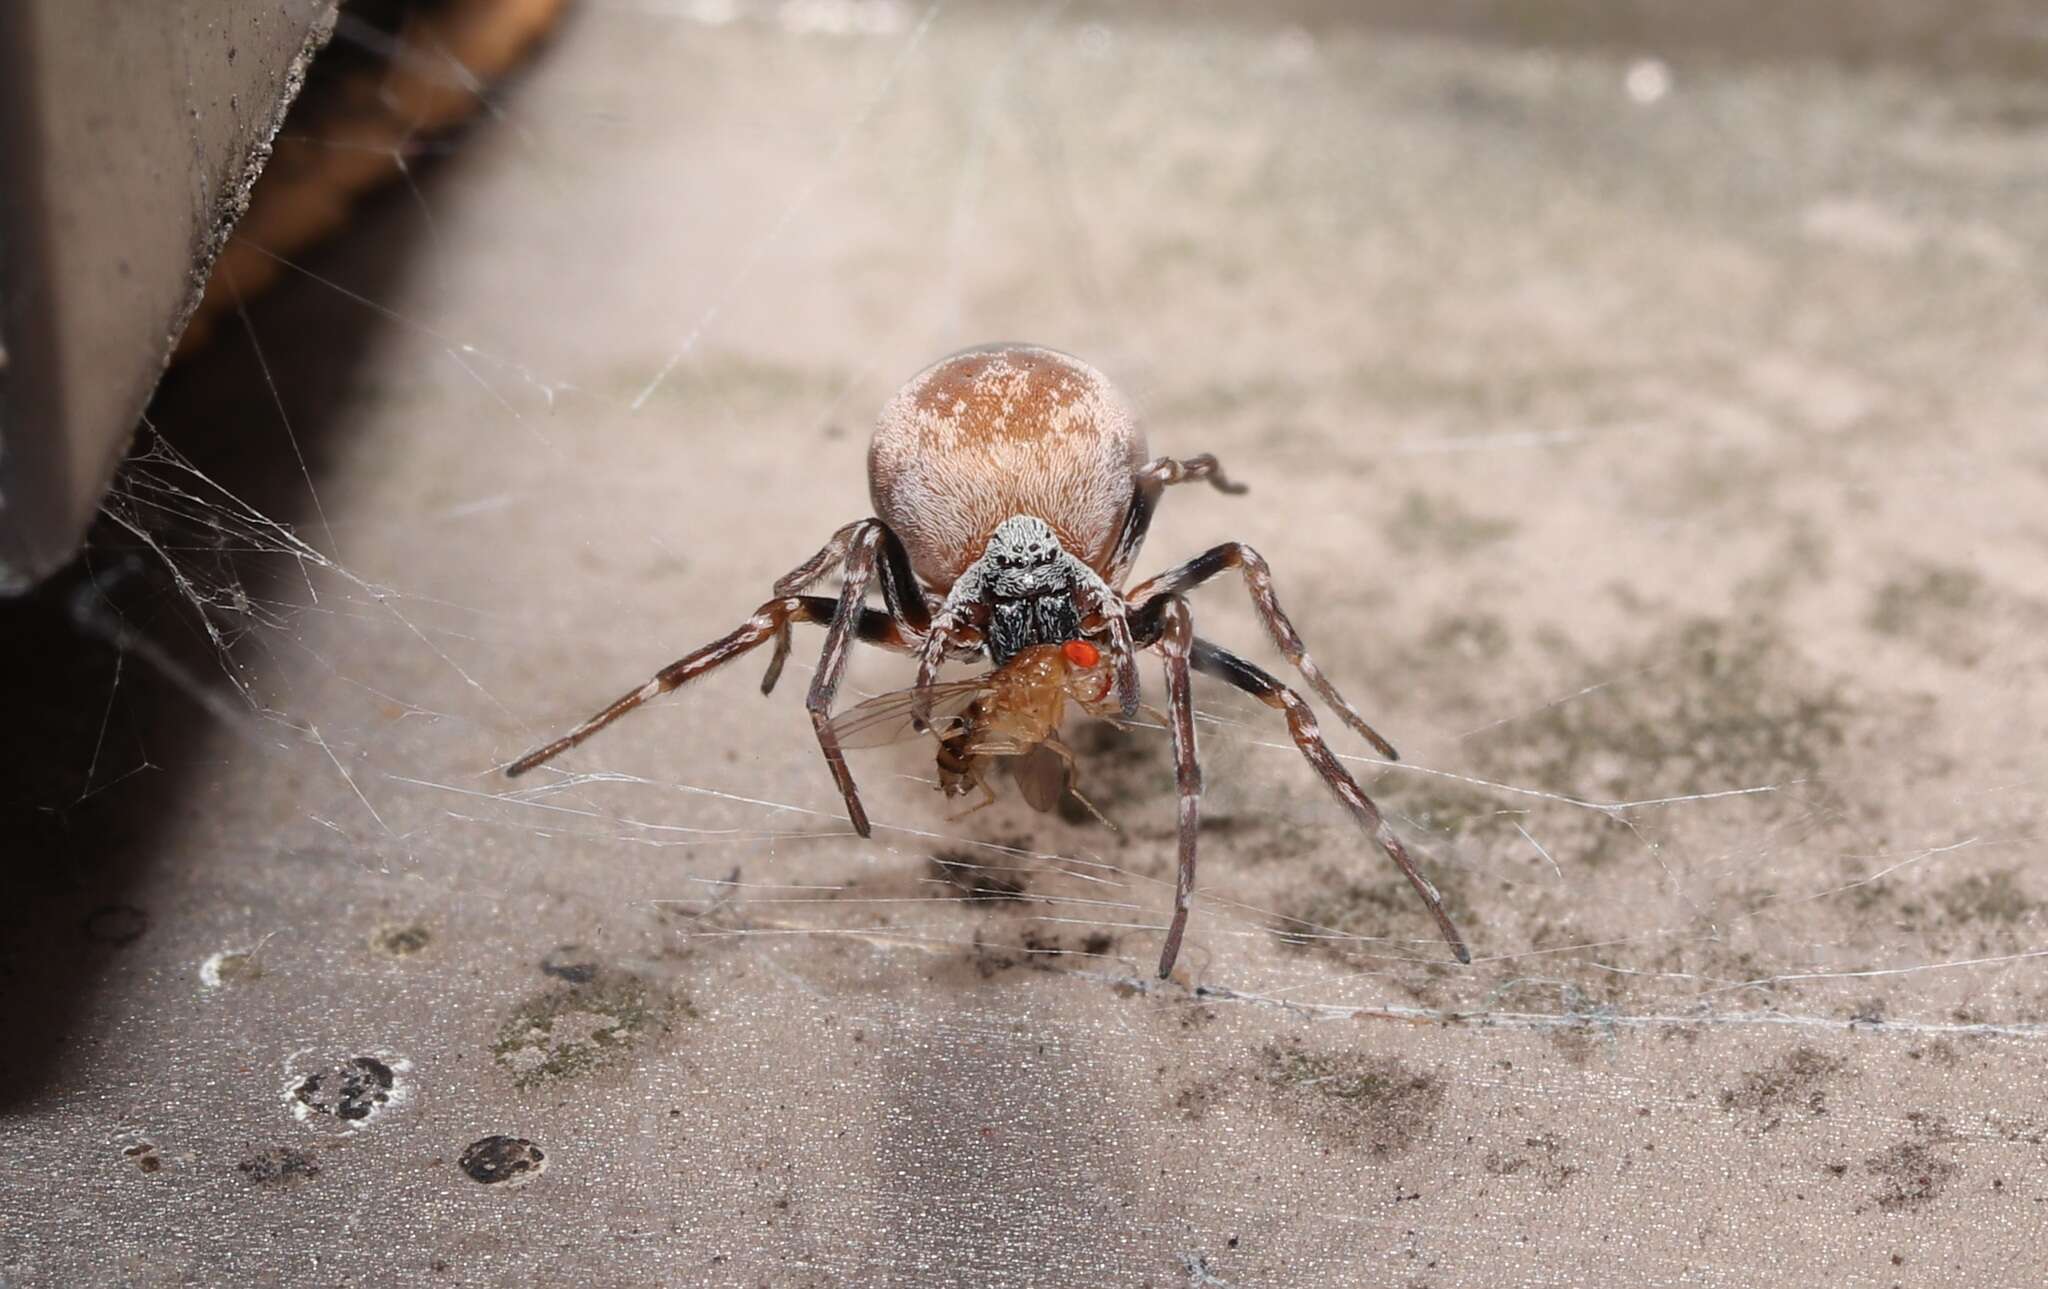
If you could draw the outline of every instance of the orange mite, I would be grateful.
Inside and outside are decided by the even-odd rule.
[[[774,584],[774,595],[735,630],[679,659],[566,734],[510,763],[515,776],[553,759],[640,705],[764,644],[774,643],[762,690],[772,691],[790,650],[793,623],[824,625],[827,632],[806,702],[820,746],[858,835],[872,831],[843,752],[854,729],[831,713],[850,647],[856,640],[917,657],[916,683],[899,701],[908,723],[942,729],[941,784],[954,795],[980,783],[990,758],[1011,758],[1026,797],[1042,809],[1074,784],[1072,757],[1056,733],[1068,698],[1093,715],[1128,719],[1139,710],[1138,652],[1160,655],[1178,791],[1178,864],[1174,910],[1163,937],[1159,974],[1172,972],[1194,896],[1201,787],[1190,675],[1199,670],[1252,695],[1283,714],[1294,742],[1344,807],[1406,875],[1460,962],[1471,958],[1434,887],[1325,741],[1306,699],[1260,668],[1194,635],[1186,592],[1236,569],[1275,644],[1324,702],[1386,758],[1396,754],[1318,669],[1277,600],[1266,561],[1244,543],[1227,542],[1132,587],[1124,586],[1165,487],[1197,480],[1236,494],[1213,456],[1150,459],[1132,408],[1100,372],[1070,355],[1031,345],[998,343],[953,354],[912,377],[882,410],[868,458],[875,517],[843,526],[820,551]],[[935,680],[941,662],[984,658],[996,669],[959,691]],[[836,597],[803,593],[837,568],[843,577]],[[866,604],[878,589],[883,608]]]

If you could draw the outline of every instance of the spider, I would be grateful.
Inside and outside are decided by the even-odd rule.
[[[1178,797],[1178,863],[1174,909],[1161,949],[1158,976],[1168,978],[1177,959],[1194,893],[1202,784],[1189,673],[1203,671],[1283,713],[1294,743],[1358,824],[1375,839],[1418,892],[1460,963],[1471,955],[1431,885],[1374,804],[1331,751],[1305,698],[1261,668],[1195,635],[1185,593],[1229,570],[1239,570],[1258,613],[1283,655],[1348,725],[1390,761],[1398,755],[1322,674],[1275,597],[1268,565],[1249,545],[1227,542],[1125,590],[1124,585],[1165,487],[1199,480],[1225,493],[1241,493],[1212,455],[1150,459],[1130,407],[1099,372],[1072,356],[1036,345],[996,344],[953,353],[913,377],[884,408],[870,448],[868,473],[876,516],[841,527],[818,553],[773,584],[773,596],[737,629],[673,662],[560,738],[521,757],[506,769],[515,777],[575,747],[628,712],[772,640],[762,693],[772,692],[791,648],[791,624],[812,622],[828,629],[806,704],[854,831],[867,838],[872,831],[830,716],[851,645],[856,640],[917,657],[916,688],[927,696],[943,660],[987,657],[1000,668],[1025,649],[1083,639],[1098,643],[1111,671],[1110,707],[1128,719],[1139,711],[1138,651],[1161,654]],[[803,592],[837,567],[844,579],[837,599]],[[878,583],[884,610],[866,608],[867,593]]]

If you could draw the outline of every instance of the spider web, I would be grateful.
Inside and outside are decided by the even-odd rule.
[[[861,425],[904,370],[985,334],[1046,334],[1130,379],[1163,451],[1216,450],[1261,487],[1242,504],[1178,489],[1146,554],[1158,566],[1229,535],[1264,548],[1313,648],[1411,749],[1399,767],[1348,757],[1439,873],[1481,953],[1477,971],[1445,974],[1419,914],[1258,706],[1204,687],[1210,822],[1197,941],[1202,985],[1302,1004],[1553,1019],[1775,1013],[1846,1024],[1882,998],[1888,1019],[2017,1021],[2037,906],[2012,876],[2039,786],[2021,782],[1919,818],[1888,767],[1921,731],[1876,709],[1927,701],[1927,686],[1852,672],[1805,646],[1765,541],[1677,602],[1607,566],[1595,549],[1650,515],[1601,513],[1620,489],[1577,485],[1619,469],[1673,485],[1702,464],[1668,442],[1702,415],[1753,422],[1711,434],[1700,455],[1767,452],[1813,416],[1877,416],[1849,373],[1768,369],[1725,397],[1680,392],[1721,336],[1655,334],[1575,357],[1540,351],[1483,364],[1490,336],[1414,358],[1393,353],[1373,322],[1349,341],[1235,333],[1219,315],[1137,322],[1175,292],[1197,306],[1255,266],[1276,305],[1326,253],[1345,252],[1360,315],[1414,287],[1396,252],[1450,241],[1399,204],[1436,189],[1368,181],[1388,159],[1363,146],[1354,188],[1314,170],[1331,139],[1300,131],[1307,102],[1341,95],[1349,49],[1292,26],[1232,45],[1236,94],[1297,90],[1250,124],[1156,121],[1112,73],[1134,65],[1172,85],[1225,48],[1112,27],[1055,3],[998,24],[977,13],[933,46],[942,4],[594,5],[571,46],[604,61],[641,33],[678,56],[725,41],[816,70],[814,95],[774,107],[736,92],[686,99],[706,123],[664,130],[647,106],[544,67],[533,106],[499,107],[468,146],[488,191],[439,193],[375,212],[380,228],[421,241],[417,275],[359,291],[348,264],[296,263],[298,304],[241,319],[259,388],[236,390],[305,487],[290,521],[269,516],[148,428],[107,516],[151,555],[220,657],[220,674],[179,680],[225,723],[286,728],[344,798],[317,810],[320,828],[433,876],[432,855],[469,830],[590,855],[651,847],[677,862],[645,872],[651,902],[715,897],[732,927],[677,935],[843,934],[952,952],[1030,929],[1076,970],[1138,979],[1169,888],[1160,864],[1171,789],[1159,731],[1093,740],[1130,834],[1107,838],[1010,808],[960,828],[934,796],[924,750],[864,758],[863,773],[887,804],[879,847],[849,847],[789,699],[755,707],[732,675],[638,715],[539,786],[503,784],[487,770],[745,614],[774,575],[863,508]],[[293,434],[293,391],[268,366],[293,311],[363,312],[400,390],[346,391],[335,473],[385,453],[405,468],[335,515]],[[1124,204],[1162,187],[1231,203],[1251,224],[1230,239],[1165,211],[1126,220]],[[941,849],[1026,907],[995,925],[920,867]],[[538,250],[534,231],[486,224],[517,194],[599,235]],[[1462,298],[1453,279],[1408,308],[1503,327],[1542,303]],[[1263,643],[1232,582],[1202,592],[1203,629],[1246,648]],[[899,869],[886,930],[830,868]],[[1714,462],[1741,488],[1799,489],[1812,462]],[[1739,496],[1667,521],[1666,561],[1696,559],[1690,525],[1745,518]],[[609,341],[564,337],[535,306],[568,290],[567,316],[614,315]],[[590,176],[572,153],[606,122],[623,164]],[[1381,91],[1398,105],[1451,75],[1423,58]],[[1506,96],[1563,71],[1529,65],[1455,94]],[[1456,114],[1402,124],[1440,152],[1469,141]],[[1169,364],[1175,330],[1200,334],[1212,356],[1190,372]],[[1815,518],[1766,514],[1781,546],[1814,543]],[[1638,305],[1666,329],[1686,301],[1583,301],[1587,313]],[[1563,318],[1531,342],[1556,351],[1600,320]],[[900,683],[901,666],[863,664],[852,698]],[[779,854],[831,854],[785,892]],[[1820,200],[1803,210],[1808,225],[1874,220]],[[451,247],[436,205],[487,226]],[[1102,141],[1076,142],[1086,102],[1104,110]],[[1597,106],[1560,93],[1552,129]],[[1090,953],[1066,941],[1094,927],[1118,946]],[[1108,141],[1142,136],[1148,155],[1117,157]],[[1056,272],[1029,273],[1042,245],[1059,246]],[[946,72],[953,48],[975,56],[975,76]],[[889,321],[864,315],[914,281]],[[890,196],[907,171],[929,172],[914,195]],[[1599,272],[1578,295],[1625,289]],[[664,262],[657,286],[624,265]],[[1446,224],[1484,220],[1447,200]],[[1648,73],[1632,66],[1617,114]],[[1484,282],[1469,262],[1430,268]]]
[[[250,913],[223,945],[281,959],[362,920],[494,928],[534,952],[574,940],[643,975],[711,961],[711,981],[764,972],[794,994],[852,997],[891,973],[1027,982],[1086,1009],[1135,992],[1223,1009],[1603,1034],[1758,1026],[2037,1040],[2043,1033],[2042,720],[2040,554],[2048,459],[2017,444],[2043,390],[2015,356],[2039,348],[2037,236],[1976,217],[2023,164],[1995,138],[1999,104],[1959,97],[1928,115],[1893,81],[1726,72],[1691,85],[1653,59],[1525,54],[1222,17],[1188,26],[1105,6],[615,0],[585,4],[555,49],[343,247],[289,260],[285,283],[166,390],[112,496],[73,612],[106,706],[47,809],[98,809],[168,772],[188,799],[161,844],[240,854],[239,891],[271,863],[306,869],[322,898]],[[921,743],[855,754],[876,836],[853,837],[802,713],[806,636],[772,698],[755,693],[762,653],[651,705],[527,780],[497,769],[740,620],[839,524],[864,515],[867,420],[903,376],[958,346],[1015,336],[1078,352],[1127,387],[1159,453],[1215,452],[1250,495],[1169,492],[1140,574],[1232,537],[1260,548],[1312,653],[1405,756],[1383,765],[1327,719],[1331,740],[1443,889],[1476,959],[1455,967],[1404,882],[1328,796],[1268,708],[1198,679],[1206,785],[1201,880],[1180,980],[1150,978],[1172,891],[1173,793],[1164,731],[1075,731],[1088,793],[1121,828],[1001,805],[953,818]],[[1196,593],[1197,630],[1285,674],[1232,575]],[[841,704],[906,684],[905,660],[857,654]],[[191,705],[151,726],[116,711],[143,676]],[[1826,95],[1858,96],[1854,113],[1804,112]]]

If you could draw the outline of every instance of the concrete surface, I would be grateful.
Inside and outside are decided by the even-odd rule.
[[[8,632],[22,724],[4,779],[28,846],[3,923],[10,1051],[0,1125],[0,1278],[8,1282],[1239,1285],[2037,1285],[2048,1215],[2048,899],[2039,822],[2048,780],[2048,437],[2042,432],[2048,94],[2031,82],[1924,69],[1423,38],[1368,26],[1072,7],[725,6],[594,2],[479,131],[158,400],[165,433],[111,504],[158,548],[109,532],[85,578]],[[1356,763],[1443,883],[1479,960],[1455,968],[1396,876],[1330,804],[1264,708],[1203,688],[1210,830],[1182,980],[1148,980],[1170,887],[1172,797],[1162,736],[1079,733],[1091,793],[1124,831],[1035,817],[1015,802],[954,821],[916,744],[859,755],[877,838],[850,836],[800,710],[801,669],[764,701],[751,663],[635,715],[531,787],[493,769],[737,620],[839,523],[865,513],[864,430],[896,382],[938,353],[999,336],[1069,348],[1123,382],[1162,452],[1216,451],[1252,493],[1171,495],[1141,568],[1234,536],[1262,550],[1317,657],[1408,757],[1399,769]],[[1237,586],[1198,597],[1204,630],[1267,657]],[[903,684],[900,660],[860,658],[857,691]]]
[[[188,0],[140,5],[114,0],[19,0],[0,15],[0,594],[16,594],[68,561],[93,518],[221,245],[238,216],[312,55],[327,39],[335,19],[335,0]]]

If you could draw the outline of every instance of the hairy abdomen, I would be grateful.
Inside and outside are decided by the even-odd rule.
[[[1016,514],[1035,515],[1053,528],[1064,548],[1104,573],[1134,491],[1135,472],[1146,460],[1144,439],[1126,402],[1097,370],[1066,354],[1028,345],[996,345],[955,353],[914,377],[883,410],[870,450],[870,483],[876,513],[902,538],[919,577],[941,593],[981,554],[995,525]]]

